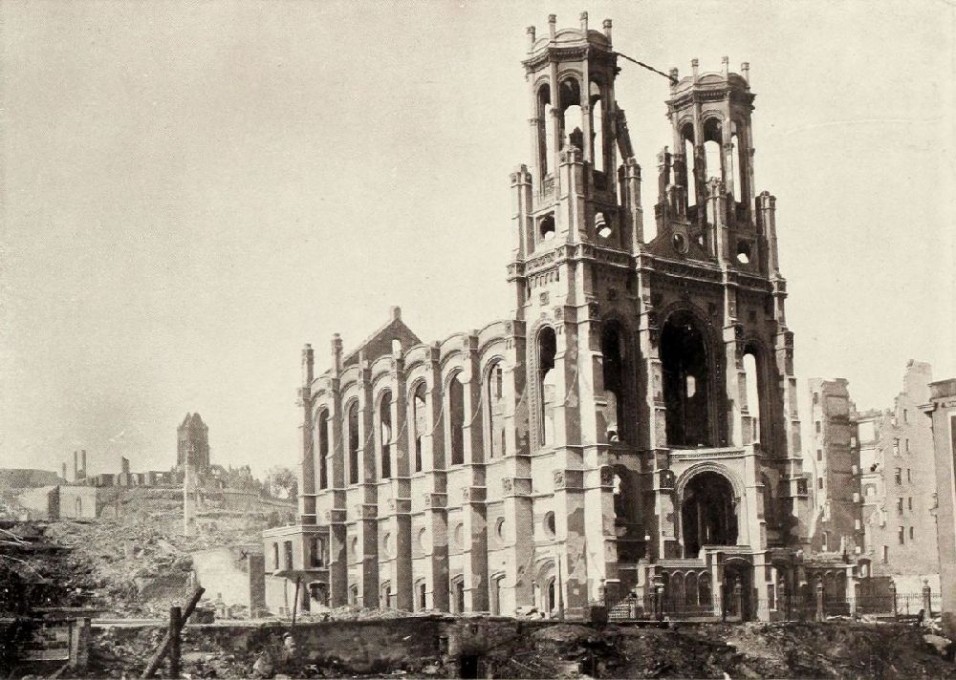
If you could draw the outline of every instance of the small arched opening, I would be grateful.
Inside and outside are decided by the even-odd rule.
[[[767,424],[766,418],[762,412],[764,401],[765,380],[762,374],[762,365],[761,354],[756,346],[749,344],[744,348],[743,362],[748,413],[751,421],[752,441],[756,443],[768,441],[768,437],[764,430]]]
[[[678,312],[668,317],[661,332],[660,349],[666,408],[666,431],[668,444],[677,447],[712,446],[714,441],[711,413],[710,397],[711,389],[706,348],[705,337],[696,320],[689,312]]]
[[[560,109],[562,113],[561,145],[563,149],[570,145],[583,151],[584,147],[583,122],[583,114],[581,106],[581,90],[578,81],[573,78],[567,78],[560,83]]]
[[[738,536],[738,522],[736,514],[736,502],[733,486],[725,476],[717,472],[705,471],[694,476],[685,486],[681,501],[681,513],[684,554],[685,558],[696,558],[704,545],[736,545]]]

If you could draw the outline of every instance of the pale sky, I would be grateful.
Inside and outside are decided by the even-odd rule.
[[[301,345],[312,342],[321,371],[327,367],[331,334],[339,331],[348,350],[387,319],[389,305],[401,305],[407,322],[426,342],[510,316],[505,270],[511,252],[509,172],[529,160],[528,95],[520,61],[526,55],[526,25],[546,33],[548,13],[557,13],[559,27],[578,25],[578,12],[588,9],[592,26],[614,19],[614,49],[665,70],[675,65],[685,74],[696,56],[705,71],[749,61],[755,101],[755,184],[776,195],[781,266],[789,282],[788,322],[795,335],[798,378],[844,376],[859,407],[891,406],[908,358],[931,361],[936,379],[956,376],[954,208],[954,8],[944,1],[866,2],[366,2],[20,2],[2,2],[2,278],[0,466],[58,469],[74,449],[87,448],[91,473],[119,470],[119,455],[130,457],[134,470],[167,469],[175,463],[175,429],[187,411],[199,411],[209,426],[213,463],[294,466],[299,461],[296,397]],[[656,200],[656,153],[670,141],[666,80],[623,60],[617,90],[645,176],[645,210]]]

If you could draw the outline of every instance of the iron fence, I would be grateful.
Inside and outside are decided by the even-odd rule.
[[[641,597],[626,598],[610,608],[608,618],[612,621],[677,621],[710,620],[743,621],[761,619],[795,621],[805,621],[843,619],[858,619],[865,616],[887,619],[905,620],[931,616],[940,612],[941,595],[922,592],[869,595],[847,598],[813,593],[780,596],[768,599],[741,596],[730,596],[717,603],[695,603],[679,602],[652,594]]]

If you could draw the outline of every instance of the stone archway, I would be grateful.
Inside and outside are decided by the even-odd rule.
[[[738,524],[736,495],[734,485],[725,475],[713,470],[705,470],[691,476],[680,488],[681,533],[685,558],[696,558],[704,545],[736,545],[738,537]]]

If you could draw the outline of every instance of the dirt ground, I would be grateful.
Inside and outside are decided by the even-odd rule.
[[[890,624],[857,624],[843,622],[796,624],[689,624],[666,628],[610,626],[602,631],[576,625],[560,625],[536,631],[527,640],[497,651],[487,660],[494,677],[563,678],[595,677],[614,678],[956,678],[956,666],[940,657],[923,639],[923,632],[910,626]]]

